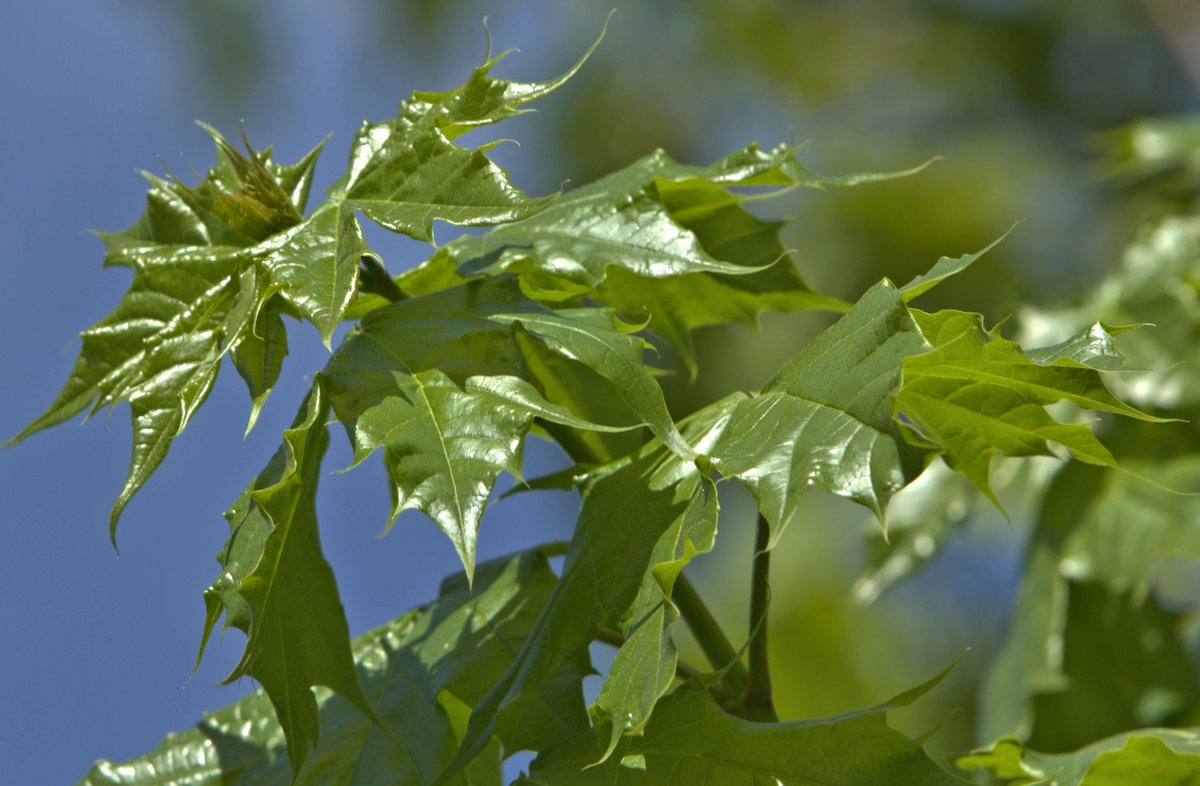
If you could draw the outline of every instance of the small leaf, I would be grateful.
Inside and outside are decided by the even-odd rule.
[[[519,220],[538,213],[554,200],[554,195],[530,200],[486,154],[487,147],[473,150],[456,145],[452,140],[469,130],[498,122],[527,110],[519,108],[550,93],[575,73],[592,50],[583,59],[560,78],[542,83],[521,83],[491,78],[490,71],[504,56],[492,58],[474,70],[466,84],[450,92],[416,92],[401,104],[397,117],[391,121],[362,124],[352,146],[349,168],[331,191],[344,213],[359,212],[388,229],[432,243],[434,219],[461,226],[484,226]]]
[[[129,473],[112,511],[109,528],[113,536],[120,513],[164,459],[173,440],[182,433],[214,383],[223,354],[232,352],[252,392],[252,423],[277,375],[287,343],[273,317],[257,322],[273,292],[260,284],[255,262],[264,251],[260,243],[300,222],[299,212],[318,150],[314,150],[294,166],[274,165],[268,153],[240,153],[210,127],[217,146],[217,163],[201,183],[193,187],[147,175],[151,184],[144,213],[134,225],[122,232],[99,234],[107,248],[104,264],[134,268],[132,286],[112,313],[82,334],[83,346],[71,375],[52,405],[11,441],[15,442],[88,409],[90,414],[128,400],[133,418],[133,452]],[[271,349],[249,346],[239,352],[242,342],[270,341]]]
[[[882,521],[889,498],[921,472],[921,452],[905,442],[891,414],[891,398],[899,383],[902,361],[929,348],[895,287],[885,280],[870,289],[846,315],[811,341],[757,394],[740,403],[711,453],[721,474],[739,479],[751,491],[772,528],[772,544],[777,540],[807,486],[815,485],[869,507]]]
[[[520,443],[536,418],[575,429],[622,431],[645,423],[671,441],[676,450],[692,452],[676,431],[658,386],[643,365],[644,340],[625,333],[608,309],[576,309],[554,312],[522,296],[516,281],[506,277],[472,282],[450,290],[400,301],[366,316],[361,331],[349,335],[325,371],[335,411],[355,449],[355,464],[382,447],[394,494],[394,514],[411,507],[425,511],[451,539],[469,575],[474,565],[476,538],[484,508],[500,472],[519,473],[515,460]],[[607,381],[622,406],[620,422],[596,425],[567,408],[577,402],[565,397],[548,402],[538,389],[562,390],[559,374],[568,380],[581,373],[576,368]],[[530,346],[558,358],[554,365],[535,358]],[[596,409],[584,409],[584,417],[598,413]]]
[[[1014,343],[984,329],[980,315],[946,310],[935,314],[914,313],[923,334],[935,349],[905,360],[902,386],[894,399],[895,412],[917,440],[941,450],[949,466],[967,476],[978,489],[999,506],[988,480],[992,460],[998,453],[1007,456],[1053,455],[1047,442],[1063,445],[1077,460],[1115,468],[1117,461],[1086,424],[1058,422],[1045,410],[1046,405],[1065,400],[1084,408],[1114,413],[1144,420],[1157,420],[1114,398],[1095,370],[1066,355],[1071,351],[1056,347],[1040,355],[1041,363],[1035,363]]]

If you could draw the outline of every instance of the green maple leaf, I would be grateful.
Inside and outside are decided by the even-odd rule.
[[[529,777],[520,782],[544,786],[583,786],[589,784],[653,784],[667,786],[714,783],[731,785],[835,783],[844,786],[964,784],[968,782],[940,768],[922,749],[921,740],[913,740],[886,725],[887,711],[912,702],[939,681],[941,677],[875,707],[830,718],[777,723],[753,723],[723,713],[705,689],[690,681],[662,700],[642,735],[625,738],[612,756],[596,767],[596,740],[588,734],[542,753],[532,764]]]
[[[436,601],[353,640],[352,649],[359,680],[377,719],[368,719],[346,699],[321,688],[316,693],[322,736],[295,774],[284,750],[287,740],[267,694],[262,689],[206,717],[188,730],[168,736],[153,752],[121,763],[100,761],[81,782],[81,786],[147,786],[169,782],[211,786],[309,786],[340,782],[352,772],[357,778],[403,784],[428,784],[451,759],[465,725],[465,715],[506,668],[557,581],[540,549],[480,564],[473,589],[459,575],[444,582]],[[552,689],[524,707],[522,719],[532,734],[544,727],[559,728],[559,736],[576,734],[587,727],[580,682],[590,669],[586,655],[568,664]],[[469,770],[451,782],[455,786],[500,786],[500,740],[493,740]]]
[[[907,443],[892,416],[892,395],[900,385],[902,361],[930,348],[910,314],[898,289],[885,280],[871,288],[846,315],[811,341],[760,392],[739,404],[711,454],[721,474],[739,479],[751,491],[772,528],[772,544],[776,541],[807,486],[815,485],[865,505],[882,519],[889,498],[921,472],[922,452]]]
[[[536,419],[572,428],[620,431],[644,423],[684,455],[695,455],[675,429],[657,385],[643,364],[644,340],[629,333],[608,308],[553,311],[525,297],[514,279],[503,277],[473,282],[426,296],[403,300],[367,315],[360,330],[350,335],[323,373],[331,388],[333,407],[355,448],[355,463],[382,449],[394,495],[393,515],[408,507],[423,510],[448,534],[470,576],[474,563],[477,530],[494,484],[502,470],[520,476],[515,461],[520,443]],[[623,423],[593,424],[570,410],[571,401],[547,401],[540,391],[560,387],[582,373],[607,381],[622,405]],[[558,358],[554,365],[545,362],[546,354]]]
[[[304,212],[319,146],[294,165],[281,166],[246,143],[245,155],[208,126],[217,146],[217,163],[196,187],[147,175],[152,184],[143,216],[125,232],[100,234],[107,247],[105,264],[133,267],[134,284],[113,313],[83,333],[83,348],[72,374],[52,405],[11,441],[15,442],[89,408],[91,413],[127,400],[132,408],[134,443],[130,471],[109,518],[112,533],[122,510],[163,461],[173,439],[182,432],[211,389],[224,354],[229,353],[251,390],[251,427],[278,376],[288,343],[279,315],[287,312],[313,322],[326,345],[356,294],[359,261],[368,251],[355,212],[363,212],[388,228],[430,241],[433,219],[466,225],[492,224],[531,216],[553,198],[529,200],[481,150],[462,148],[451,141],[465,131],[520,113],[523,105],[553,91],[578,69],[582,61],[556,80],[529,84],[493,79],[488,72],[501,59],[489,57],[462,87],[442,93],[414,93],[393,121],[364,125],[355,140],[348,168],[327,200],[305,217]]]

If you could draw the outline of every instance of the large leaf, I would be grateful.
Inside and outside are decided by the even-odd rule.
[[[317,691],[322,739],[294,779],[301,786],[330,786],[352,782],[385,782],[403,786],[430,783],[454,754],[465,711],[475,703],[509,663],[557,581],[542,552],[537,550],[480,564],[473,591],[460,576],[445,581],[436,602],[355,639],[352,650],[364,692],[377,714],[378,724],[370,721],[343,699],[325,690]],[[204,786],[285,786],[292,782],[283,733],[265,693],[260,690],[209,716],[187,731],[168,736],[152,753],[124,762],[97,762],[80,786],[148,786],[173,782]],[[586,654],[558,676],[554,691],[544,694],[545,704],[530,703],[522,719],[534,729],[543,724],[562,727],[560,734],[577,733],[587,725],[580,682],[589,669]],[[456,786],[488,786],[500,784],[500,749],[494,741],[468,772],[450,782]]]
[[[538,756],[524,782],[544,786],[577,786],[611,784],[678,786],[707,783],[735,786],[825,784],[844,786],[928,786],[969,783],[937,766],[923,750],[920,743],[887,726],[886,712],[914,701],[938,679],[875,707],[830,718],[776,723],[753,723],[725,714],[703,688],[689,682],[662,700],[642,735],[625,738],[614,756],[597,766],[588,767],[596,760],[596,740],[586,735]]]
[[[318,706],[311,687],[318,684],[334,689],[370,719],[374,716],[355,674],[349,643],[349,635],[332,570],[321,553],[315,514],[315,498],[321,460],[328,442],[326,422],[330,405],[318,379],[292,427],[284,432],[284,443],[263,472],[227,513],[232,533],[220,558],[223,571],[205,594],[207,613],[200,653],[223,611],[227,625],[239,628],[248,636],[244,653],[226,681],[249,675],[260,683],[273,704],[285,734],[292,767],[297,771],[319,739]]]
[[[394,514],[408,507],[426,511],[451,539],[469,574],[473,568],[479,522],[495,481],[502,471],[518,474],[515,458],[522,439],[535,418],[575,428],[623,430],[626,423],[592,425],[562,405],[546,401],[538,391],[559,384],[545,373],[578,374],[580,369],[607,381],[624,405],[626,422],[645,423],[683,455],[695,455],[674,427],[658,386],[643,364],[644,340],[627,333],[609,309],[572,309],[556,312],[527,299],[510,276],[467,283],[456,288],[396,303],[367,315],[361,330],[348,337],[323,374],[330,384],[334,410],[355,447],[355,462],[382,448],[394,492]],[[535,360],[533,344],[563,361],[553,367]]]
[[[509,670],[471,714],[471,722],[451,774],[472,760],[496,731],[512,725],[516,707],[545,690],[565,663],[580,656],[604,628],[617,630],[626,640],[591,712],[601,744],[593,762],[612,749],[624,733],[642,729],[659,695],[670,685],[677,657],[669,635],[677,614],[669,598],[675,575],[696,552],[711,548],[716,528],[716,500],[711,481],[688,462],[653,442],[631,459],[592,474],[584,483],[581,515],[569,548],[561,580]],[[682,424],[684,436],[702,448],[714,441],[729,409],[739,399],[735,397],[710,406]],[[520,747],[543,751],[550,743],[547,739],[529,736]]]
[[[1012,786],[1022,786],[1035,783],[1047,786],[1190,786],[1200,780],[1200,733],[1193,729],[1158,729],[1148,728],[1106,738],[1070,753],[1046,754],[1023,748],[1015,738],[1005,738],[988,747],[959,758],[956,763],[965,770],[985,769]]]
[[[929,347],[909,313],[899,290],[886,280],[872,287],[845,316],[810,342],[757,394],[738,404],[711,455],[723,475],[736,477],[751,490],[772,529],[772,544],[777,539],[807,486],[815,485],[865,505],[882,520],[889,498],[921,472],[921,451],[907,444],[892,416],[892,396],[900,383],[901,362],[908,356],[926,351]]]

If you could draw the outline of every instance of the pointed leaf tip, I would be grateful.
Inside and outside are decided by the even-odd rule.
[[[1005,233],[982,249],[956,258],[943,257],[926,273],[916,277],[900,288],[903,299],[908,302],[936,286],[946,279],[963,271],[1006,239],[1024,221],[1016,221]]]

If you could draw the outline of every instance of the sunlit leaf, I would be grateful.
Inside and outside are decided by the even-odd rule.
[[[1085,423],[1060,423],[1044,407],[1063,400],[1083,408],[1114,413],[1145,420],[1156,420],[1114,397],[1095,370],[1071,356],[1072,348],[1056,347],[1034,356],[1043,362],[1032,361],[1016,343],[1002,338],[996,330],[986,331],[980,315],[954,311],[931,313],[913,312],[922,333],[935,349],[905,360],[902,385],[894,400],[895,412],[922,440],[941,451],[948,465],[967,476],[977,488],[999,505],[989,483],[990,466],[996,454],[1014,457],[1052,455],[1050,441],[1067,449],[1074,458],[1088,463],[1116,467],[1116,460]]]
[[[736,477],[751,490],[772,528],[772,543],[778,538],[806,488],[812,484],[865,505],[882,520],[889,498],[921,472],[921,451],[906,442],[892,416],[892,395],[899,386],[902,360],[929,348],[896,288],[885,280],[870,289],[841,320],[812,339],[757,395],[748,398],[736,408],[711,455],[723,475]]]
[[[797,164],[793,150],[783,145],[767,152],[752,144],[707,167],[679,165],[661,150],[611,175],[567,193],[535,217],[500,228],[480,237],[464,237],[445,246],[445,253],[461,264],[457,273],[466,277],[503,271],[519,272],[527,288],[543,299],[589,297],[629,315],[648,315],[652,331],[676,347],[693,375],[696,369],[690,331],[702,326],[731,321],[754,325],[763,309],[845,308],[839,300],[812,291],[778,240],[780,223],[761,220],[742,207],[746,202],[783,193],[789,186],[819,186],[833,181],[812,175]],[[773,186],[772,194],[732,193],[730,186]]]
[[[429,240],[434,219],[466,225],[492,224],[529,217],[553,199],[529,200],[480,149],[463,148],[450,141],[466,130],[518,114],[522,105],[548,94],[574,73],[582,62],[554,81],[528,84],[497,80],[488,73],[500,58],[490,58],[462,87],[442,93],[414,93],[393,121],[364,125],[355,141],[349,167],[324,204],[303,216],[319,146],[294,165],[280,165],[245,142],[245,154],[207,125],[217,147],[217,162],[198,185],[153,177],[143,217],[125,232],[100,234],[107,247],[105,264],[134,267],[134,284],[112,314],[83,333],[83,349],[70,378],[49,408],[11,441],[17,441],[91,407],[91,412],[129,400],[133,414],[134,448],[129,474],[109,519],[113,535],[120,512],[165,458],[171,441],[181,433],[212,387],[222,356],[230,351],[251,392],[251,427],[278,375],[287,340],[276,316],[262,314],[277,295],[295,314],[313,322],[326,345],[356,294],[359,260],[369,251],[354,213],[363,212],[389,228]]]
[[[616,630],[627,639],[591,713],[604,744],[591,761],[597,761],[628,731],[642,729],[661,691],[667,690],[677,657],[669,635],[677,613],[669,598],[675,575],[697,552],[711,548],[716,526],[716,500],[711,483],[695,466],[652,442],[632,459],[590,475],[583,486],[582,510],[566,558],[561,580],[509,670],[474,710],[463,745],[450,772],[455,772],[471,760],[496,730],[513,725],[513,708],[541,692],[565,663],[585,652],[602,628]],[[681,425],[686,438],[703,448],[715,439],[735,398],[712,405]],[[548,742],[530,738],[522,748],[544,750]]]
[[[433,605],[407,614],[355,640],[351,648],[365,696],[377,714],[378,724],[365,717],[346,700],[324,689],[316,691],[322,737],[294,778],[297,786],[331,786],[356,780],[405,785],[429,784],[453,755],[466,714],[509,663],[557,581],[543,554],[537,550],[481,564],[472,590],[460,576],[446,581]],[[293,782],[283,733],[266,693],[258,691],[208,716],[191,729],[169,736],[150,754],[123,762],[97,762],[80,786],[145,786],[173,783],[211,786],[287,786]],[[567,735],[587,728],[580,682],[588,670],[586,654],[560,675],[554,691],[542,694],[543,703],[528,703],[522,718],[531,726],[559,725]],[[494,739],[468,772],[450,781],[453,786],[489,786],[500,783],[500,749]]]

